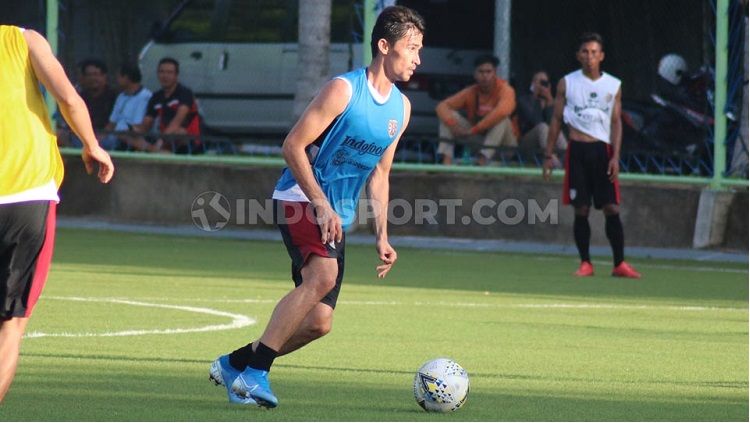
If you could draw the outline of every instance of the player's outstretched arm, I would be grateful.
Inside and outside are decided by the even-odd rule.
[[[375,216],[376,249],[382,264],[376,267],[376,271],[379,278],[385,277],[397,260],[397,251],[389,244],[387,231],[388,217],[389,189],[389,176],[396,150],[405,129],[409,122],[411,107],[409,100],[403,95],[404,109],[404,124],[398,137],[388,148],[384,153],[369,179],[367,186],[368,198],[371,200]]]
[[[44,37],[32,30],[27,30],[23,32],[29,49],[29,53],[33,69],[37,78],[53,96],[59,105],[61,113],[76,135],[80,138],[84,145],[82,157],[88,173],[92,174],[94,162],[99,164],[98,178],[103,183],[109,182],[114,174],[114,166],[108,154],[99,145],[94,133],[86,105],[68,79],[60,63],[52,53],[50,46]]]
[[[305,149],[316,140],[325,130],[345,109],[351,96],[351,90],[348,83],[337,78],[328,82],[321,91],[312,101],[287,136],[282,147],[282,154],[295,179],[315,209],[316,215],[321,231],[321,242],[325,244],[334,241],[340,242],[343,236],[342,221],[329,202],[315,178]]]

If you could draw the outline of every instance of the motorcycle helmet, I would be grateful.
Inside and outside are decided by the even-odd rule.
[[[658,65],[658,73],[660,76],[674,85],[679,85],[683,75],[687,73],[687,64],[684,58],[678,54],[670,53],[661,58]]]

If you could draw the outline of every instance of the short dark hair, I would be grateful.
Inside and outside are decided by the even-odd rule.
[[[131,81],[137,83],[141,82],[142,76],[140,69],[136,65],[129,63],[125,63],[120,66],[119,74],[126,77]]]
[[[93,58],[89,58],[80,62],[80,70],[82,74],[86,74],[85,73],[86,68],[93,66],[99,69],[104,74],[109,73],[106,64],[102,61],[98,59]]]
[[[595,32],[585,32],[579,37],[578,50],[584,44],[590,42],[597,42],[600,46],[601,50],[604,51],[604,44],[603,37],[599,34]]]
[[[480,55],[475,59],[474,63],[474,67],[476,68],[484,64],[490,63],[493,67],[497,68],[499,64],[499,60],[496,56],[492,55]]]
[[[535,76],[541,73],[545,74],[547,76],[548,80],[550,79],[550,75],[549,72],[544,69],[537,69],[530,73],[529,83],[533,82]]]
[[[173,64],[175,67],[176,71],[179,75],[179,62],[175,59],[171,57],[164,57],[158,62],[157,69],[163,64],[168,63]]]
[[[371,43],[371,48],[372,56],[375,57],[378,52],[378,40],[385,39],[392,45],[407,34],[409,30],[415,29],[424,35],[425,29],[425,24],[424,20],[420,14],[414,10],[403,6],[388,6],[380,14],[377,19],[372,32]]]

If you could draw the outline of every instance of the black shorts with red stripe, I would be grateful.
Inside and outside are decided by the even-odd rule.
[[[619,183],[617,179],[613,182],[609,181],[608,166],[612,153],[612,149],[610,145],[601,141],[591,142],[586,142],[571,140],[566,151],[565,166],[565,175],[563,191],[563,204],[571,204],[575,207],[590,206],[593,198],[594,207],[599,210],[608,204],[620,204]]]
[[[308,202],[293,202],[281,200],[274,200],[274,215],[290,257],[292,261],[291,274],[296,287],[303,283],[301,271],[312,254],[327,258],[336,258],[338,266],[338,272],[334,288],[325,295],[321,302],[335,308],[344,274],[344,268],[345,234],[341,242],[325,244],[321,243],[321,231],[315,220],[313,207]]]
[[[17,317],[30,317],[45,284],[52,257],[54,243],[56,219],[56,203],[52,201],[31,201],[0,205],[0,320],[6,320]]]

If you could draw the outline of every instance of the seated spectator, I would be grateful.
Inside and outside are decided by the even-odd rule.
[[[102,134],[109,121],[109,117],[111,113],[116,99],[117,93],[109,86],[107,72],[107,67],[102,61],[95,59],[87,59],[81,63],[81,95],[88,109],[90,115],[93,128],[97,135],[97,138],[101,139]]]
[[[198,153],[203,151],[200,139],[200,125],[197,102],[191,90],[178,82],[179,64],[175,59],[167,57],[160,60],[157,69],[158,78],[162,89],[153,94],[148,104],[145,116],[141,125],[130,125],[130,129],[143,134],[148,132],[153,126],[155,120],[159,119],[159,132],[163,135],[192,135],[183,139],[166,139],[160,138],[153,144],[147,144],[143,139],[136,143],[142,150],[158,152],[174,152],[179,154]]]
[[[139,125],[143,123],[148,103],[152,95],[151,91],[141,85],[141,73],[137,66],[130,64],[123,64],[120,68],[117,79],[118,85],[122,91],[117,98],[105,130],[109,132],[114,131],[124,132],[129,130],[129,125]],[[101,142],[102,147],[107,149],[120,148],[135,145],[139,138],[125,135],[115,135],[109,134]]]
[[[517,147],[517,142],[509,116],[513,113],[515,106],[515,91],[507,82],[497,76],[496,71],[499,61],[496,57],[487,55],[478,57],[475,61],[474,79],[476,83],[441,101],[435,109],[440,120],[438,153],[442,155],[442,164],[451,164],[454,156],[454,144],[449,140],[461,140],[465,144],[475,143],[488,147]],[[477,157],[477,163],[481,165],[488,163],[495,153],[495,148],[484,148]]]
[[[548,74],[544,71],[538,71],[533,75],[529,92],[519,97],[516,110],[521,136],[519,147],[525,150],[538,151],[545,151],[549,129],[549,125],[554,109],[554,97],[551,91],[551,86]],[[555,149],[560,150],[566,150],[567,142],[561,131],[556,141]],[[552,164],[558,168],[562,165],[558,162]]]
[[[97,139],[101,141],[116,99],[117,93],[108,85],[107,68],[106,64],[97,59],[86,59],[79,64],[80,76],[78,87],[80,95],[86,104]],[[61,144],[81,148],[82,144],[75,134],[71,133],[69,128],[64,124],[64,120],[58,119],[58,133],[61,137]]]

